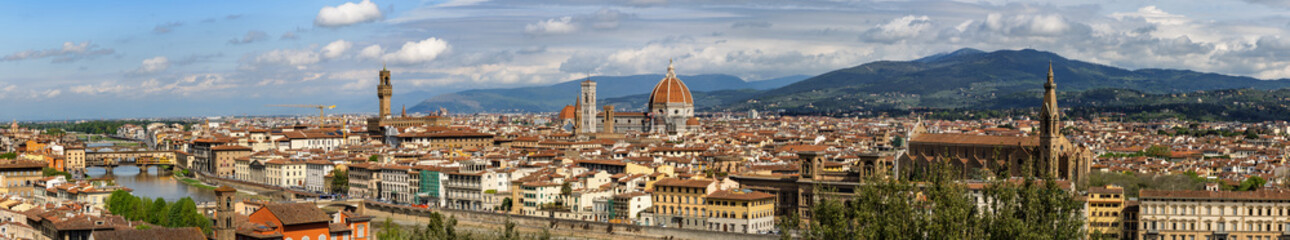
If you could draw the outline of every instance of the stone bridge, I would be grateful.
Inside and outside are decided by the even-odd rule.
[[[93,147],[86,148],[85,161],[86,167],[102,167],[110,171],[117,166],[122,165],[135,165],[142,169],[146,169],[150,166],[174,166],[176,157],[174,151],[156,151],[145,148],[137,147]],[[162,167],[161,170],[169,170],[169,168]]]

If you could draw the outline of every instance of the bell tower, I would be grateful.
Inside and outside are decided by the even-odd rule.
[[[236,238],[236,227],[234,221],[236,213],[235,214],[233,206],[235,203],[234,198],[236,194],[237,190],[226,185],[215,189],[216,201],[216,208],[214,232],[215,235],[213,239],[218,240],[232,240]]]
[[[390,101],[392,94],[392,86],[390,83],[390,72],[383,65],[383,69],[379,73],[379,78],[380,82],[377,88],[378,92],[379,106],[380,106],[379,113],[378,117],[383,118],[390,117],[391,114]]]
[[[1047,81],[1044,85],[1045,89],[1044,100],[1042,107],[1040,119],[1041,124],[1040,128],[1041,165],[1042,169],[1040,173],[1045,174],[1051,174],[1055,177],[1060,177],[1058,172],[1059,160],[1056,147],[1058,138],[1060,138],[1060,110],[1057,105],[1053,70],[1051,62],[1048,69]]]
[[[586,80],[581,82],[581,92],[578,113],[581,123],[579,124],[580,128],[577,130],[581,133],[597,133],[597,121],[596,83],[589,78]]]

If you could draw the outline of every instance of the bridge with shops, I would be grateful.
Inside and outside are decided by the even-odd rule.
[[[116,167],[122,165],[134,165],[145,171],[149,166],[158,166],[160,170],[170,170],[169,166],[176,165],[176,154],[172,151],[157,151],[142,147],[107,146],[109,147],[86,147],[85,162],[86,167],[101,167],[110,172]]]

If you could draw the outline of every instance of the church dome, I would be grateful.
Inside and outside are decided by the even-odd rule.
[[[679,79],[675,77],[673,65],[669,62],[668,71],[666,77],[657,84],[650,95],[650,104],[673,103],[693,104],[693,100],[689,88]]]
[[[566,105],[560,112],[558,116],[559,119],[563,120],[570,119],[574,119],[575,117],[575,112],[576,110],[574,106],[570,105]]]

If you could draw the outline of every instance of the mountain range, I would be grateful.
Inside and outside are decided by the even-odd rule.
[[[435,111],[442,107],[454,113],[501,112],[547,112],[558,111],[564,106],[574,103],[579,92],[582,79],[578,79],[547,86],[528,87],[501,89],[478,89],[438,95],[427,99],[409,108],[408,112],[428,112]],[[707,75],[679,76],[692,92],[701,92],[725,90],[764,90],[778,88],[806,78],[809,76],[797,75],[758,81],[747,81],[735,76],[720,74],[711,74]],[[665,75],[650,74],[650,75],[616,76],[604,76],[590,78],[597,83],[597,94],[599,99],[612,98],[643,94],[648,94]]]
[[[1290,79],[1264,80],[1247,77],[1171,69],[1145,69],[1131,70],[1066,58],[1054,53],[1029,49],[987,52],[968,48],[907,61],[878,61],[832,71],[813,77],[794,76],[751,83],[730,75],[701,75],[680,77],[692,91],[697,109],[705,111],[741,111],[750,109],[822,114],[898,109],[1008,109],[1036,107],[1051,63],[1059,93],[1080,99],[1071,103],[1081,106],[1086,103],[1111,101],[1095,98],[1106,95],[1088,91],[1113,89],[1140,94],[1144,100],[1156,95],[1228,89],[1272,90],[1290,87]],[[576,80],[548,86],[505,89],[471,90],[439,95],[426,100],[408,110],[425,111],[445,107],[455,112],[553,112],[574,101],[579,88]],[[649,92],[662,75],[638,75],[618,77],[596,77],[600,104],[614,105],[624,111],[643,111]]]

